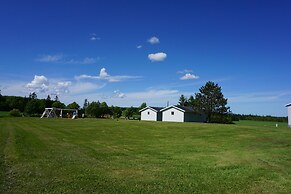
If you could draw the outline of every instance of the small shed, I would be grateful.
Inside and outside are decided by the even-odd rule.
[[[152,107],[148,106],[144,108],[139,111],[141,114],[141,120],[152,121],[162,121],[162,115],[160,111],[163,108],[159,107]]]
[[[288,110],[288,127],[291,128],[291,103],[287,104],[286,106]]]
[[[166,107],[161,110],[162,114],[162,121],[181,122],[206,122],[206,116],[202,114],[200,114],[194,111],[193,108],[176,105],[172,105],[167,107]]]

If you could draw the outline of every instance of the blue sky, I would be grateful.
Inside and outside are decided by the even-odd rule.
[[[0,87],[2,95],[11,95],[28,96],[30,92],[35,91],[39,98],[57,94],[61,100],[67,104],[75,101],[82,105],[86,97],[90,101],[106,101],[109,105],[130,106],[138,106],[143,102],[153,106],[165,106],[169,100],[170,104],[176,104],[181,93],[187,96],[193,95],[209,80],[219,83],[233,113],[286,116],[287,111],[284,105],[291,102],[291,77],[289,73],[291,69],[291,3],[287,1],[180,1],[93,1],[11,1],[1,1],[0,12]]]

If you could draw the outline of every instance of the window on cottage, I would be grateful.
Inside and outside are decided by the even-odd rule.
[[[150,115],[150,112],[148,112],[148,115]]]
[[[174,115],[174,111],[173,112],[172,110],[171,115]]]

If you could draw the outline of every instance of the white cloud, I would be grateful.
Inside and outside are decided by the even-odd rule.
[[[78,80],[83,79],[92,79],[101,80],[105,80],[109,82],[120,82],[125,81],[131,79],[137,79],[142,77],[140,76],[128,76],[124,75],[120,76],[121,75],[116,76],[112,76],[107,73],[105,68],[102,68],[100,71],[99,76],[86,75],[86,74],[81,75],[74,77]]]
[[[114,96],[119,98],[123,98],[127,96],[126,95],[118,90],[115,90],[114,92]]]
[[[142,45],[138,45],[137,47],[138,49],[142,48]]]
[[[102,68],[100,71],[99,76],[104,78],[109,76],[108,73],[107,73],[105,68]]]
[[[31,91],[36,92],[40,92],[42,93],[48,91],[49,87],[48,85],[49,85],[48,79],[45,76],[41,75],[42,76],[35,75],[33,80],[30,83],[26,84],[26,87],[30,89]]]
[[[152,44],[158,44],[160,42],[158,38],[154,36],[149,39],[148,40],[149,43]]]
[[[148,56],[149,60],[153,61],[151,62],[158,61],[164,61],[166,59],[167,55],[166,53],[160,52],[159,53],[149,54]]]
[[[59,81],[61,82],[57,82],[55,87],[54,88],[54,92],[59,95],[59,94],[64,93],[68,93],[70,92],[69,88],[72,84],[72,82],[68,81]]]
[[[33,80],[25,86],[33,92],[40,93],[55,93],[58,95],[64,93],[69,93],[69,85],[70,87],[72,83],[69,81],[51,81],[49,82],[48,78],[42,75],[41,76],[35,75]]]
[[[185,75],[180,78],[180,80],[189,80],[196,79],[194,80],[199,79],[199,76],[194,75],[190,73],[186,73]]]

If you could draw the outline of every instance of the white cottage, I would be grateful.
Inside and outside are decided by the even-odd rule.
[[[162,114],[162,121],[181,122],[206,122],[206,116],[195,112],[191,107],[185,107],[177,105],[173,105],[164,108],[161,110]]]
[[[160,111],[163,108],[157,107],[152,107],[148,106],[144,108],[139,111],[141,114],[141,120],[152,121],[162,121],[162,115]]]
[[[288,109],[288,127],[291,128],[291,103],[287,104],[286,106]]]

